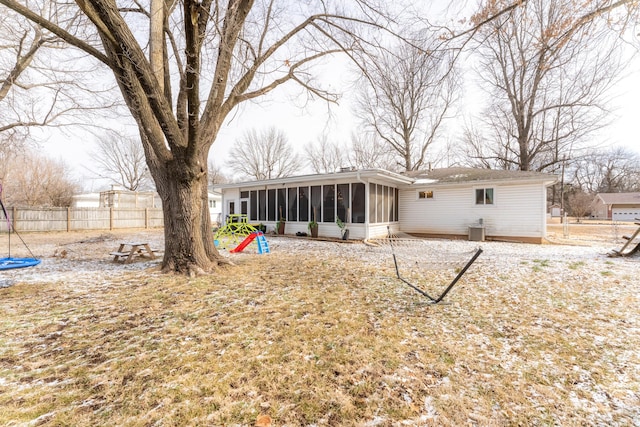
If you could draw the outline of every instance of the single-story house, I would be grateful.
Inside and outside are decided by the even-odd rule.
[[[423,236],[455,238],[468,238],[480,228],[484,238],[539,243],[546,237],[546,213],[547,187],[557,182],[557,176],[543,173],[464,168],[446,168],[402,174],[376,169],[357,170],[347,169],[335,173],[289,177],[276,179],[219,185],[222,194],[223,215],[245,214],[250,224],[262,224],[272,231],[280,219],[286,221],[285,234],[308,233],[308,223],[314,219],[319,225],[319,237],[341,238],[341,231],[335,222],[339,219],[346,224],[350,239],[364,239],[387,236],[388,228],[393,232],[403,232]]]
[[[625,193],[597,193],[592,204],[592,217],[599,219],[607,219],[617,221],[633,221],[637,218],[640,218],[640,192],[629,192]]]
[[[72,195],[72,207],[77,208],[96,208],[100,207],[100,193],[96,192],[91,193],[87,193]]]
[[[119,185],[112,185],[110,189],[99,192],[79,194],[72,197],[72,207],[81,208],[118,208],[122,209],[127,208],[148,208],[161,207],[161,202],[159,196],[154,191],[146,191],[140,192],[127,190],[123,187]]]
[[[100,207],[111,207],[120,209],[133,208],[157,208],[162,206],[160,198],[156,192],[152,191],[133,191],[127,190],[119,186],[114,185],[111,190],[104,191],[100,192]]]

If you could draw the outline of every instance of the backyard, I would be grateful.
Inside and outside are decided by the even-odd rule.
[[[566,236],[561,224],[549,224],[549,242],[542,245],[495,242],[428,240],[425,254],[413,254],[419,262],[443,253],[467,253],[480,246],[484,251],[440,305],[434,305],[397,279],[390,254],[362,243],[341,243],[303,238],[267,236],[271,253],[260,255],[252,245],[239,254],[227,254],[235,264],[214,275],[191,278],[158,273],[159,260],[114,263],[109,255],[121,241],[147,241],[156,249],[163,247],[162,230],[26,234],[22,236],[42,262],[38,267],[0,272],[0,425],[252,426],[353,425],[363,426],[558,425],[640,426],[640,305],[638,287],[640,256],[612,259],[605,254],[623,244],[622,235],[633,233],[633,225],[571,224]],[[438,295],[458,270],[426,270],[420,286]],[[12,240],[12,254],[23,255],[20,241]],[[6,235],[0,241],[6,248]]]

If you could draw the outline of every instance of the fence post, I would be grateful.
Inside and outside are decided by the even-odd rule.
[[[19,229],[17,225],[17,210],[16,206],[13,206],[12,209],[12,217],[10,223],[11,221],[11,227],[12,227],[14,231],[18,231]],[[11,231],[9,228],[8,232],[10,233]]]
[[[145,229],[148,229],[149,227],[149,208],[145,208]]]
[[[67,232],[70,232],[71,230],[71,207],[67,207]]]
[[[110,230],[113,230],[113,225],[114,221],[113,214],[113,207],[110,207],[109,215],[110,225]]]

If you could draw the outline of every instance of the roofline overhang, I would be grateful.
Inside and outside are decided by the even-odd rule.
[[[494,185],[539,183],[547,187],[558,182],[560,178],[556,175],[537,177],[516,178],[512,177],[499,179],[494,178],[453,182],[425,182],[393,172],[382,169],[363,169],[337,172],[325,174],[308,174],[267,180],[251,181],[217,185],[214,187],[222,192],[226,189],[246,188],[269,187],[281,186],[293,183],[304,182],[310,183],[317,182],[352,180],[359,181],[365,180],[380,179],[395,183],[404,189],[431,187],[464,187],[486,185]]]
[[[362,170],[348,171],[323,174],[314,174],[294,176],[267,180],[255,181],[250,181],[227,184],[220,184],[215,187],[223,191],[226,189],[274,186],[283,185],[300,182],[314,182],[351,180],[360,181],[364,179],[380,179],[401,184],[410,184],[414,179],[392,172],[381,169],[366,169]]]
[[[508,184],[512,185],[534,183],[538,183],[542,184],[546,187],[556,184],[559,180],[557,176],[553,178],[516,178],[494,179],[488,179],[474,180],[455,182],[439,182],[434,180],[433,182],[413,182],[405,188],[443,187],[461,187],[495,185],[499,184],[502,185]]]

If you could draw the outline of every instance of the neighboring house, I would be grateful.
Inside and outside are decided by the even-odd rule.
[[[308,232],[308,223],[315,218],[319,225],[319,236],[338,238],[342,235],[335,221],[338,217],[347,224],[350,239],[364,239],[386,236],[388,230],[432,237],[469,238],[471,228],[482,228],[485,238],[540,243],[546,235],[546,188],[557,181],[557,176],[535,172],[505,171],[465,168],[445,168],[402,175],[379,169],[355,170],[347,169],[341,172],[220,185],[223,202],[223,214],[246,214],[251,224],[263,223],[272,231],[280,218],[286,221],[285,234]]]
[[[597,193],[592,204],[592,217],[599,219],[607,219],[615,221],[634,221],[636,218],[640,218],[640,192],[632,192],[628,193]]]
[[[72,207],[77,208],[96,208],[100,207],[100,193],[88,193],[80,194],[72,196]]]
[[[135,192],[126,190],[122,187],[117,185],[113,185],[110,190],[102,191],[98,193],[86,193],[73,196],[72,201],[72,207],[81,208],[110,208],[110,207],[123,209],[130,208],[148,208],[161,207],[161,202],[159,196],[154,191]]]
[[[138,192],[133,192],[125,190],[118,186],[112,186],[111,190],[103,191],[99,193],[86,193],[73,196],[72,207],[79,208],[101,208],[110,207],[123,209],[130,208],[161,208],[162,204],[158,194],[152,191]],[[208,191],[208,203],[212,225],[219,225],[221,220],[222,195],[218,192],[212,191]]]
[[[123,209],[126,208],[158,208],[162,206],[160,199],[157,193],[153,191],[130,191],[114,185],[111,190],[100,192],[100,207],[110,207]]]

